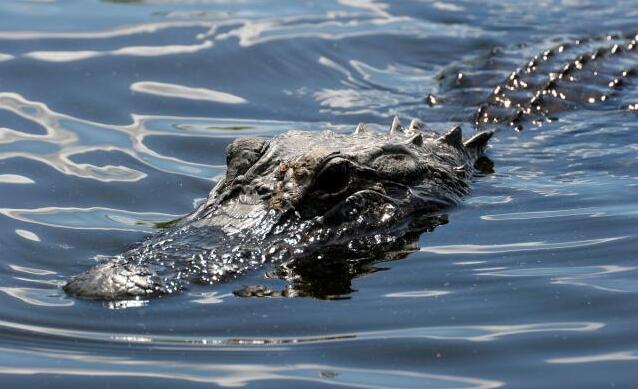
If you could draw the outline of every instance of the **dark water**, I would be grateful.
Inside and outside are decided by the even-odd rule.
[[[246,285],[281,285],[258,272],[214,288],[194,288],[181,295],[157,300],[105,304],[68,298],[60,289],[65,280],[107,255],[114,255],[153,232],[156,224],[190,212],[224,171],[224,147],[239,135],[270,136],[290,128],[317,130],[330,126],[346,131],[360,121],[386,125],[391,114],[421,118],[438,130],[460,122],[471,132],[472,114],[497,84],[534,55],[563,41],[635,30],[638,12],[634,2],[565,1],[475,2],[344,0],[340,1],[90,0],[7,0],[0,3],[0,378],[1,387],[127,387],[138,385],[161,387],[350,387],[354,388],[631,387],[638,386],[638,241],[638,121],[630,105],[638,103],[635,78],[605,101],[557,113],[558,121],[530,124],[523,132],[501,129],[489,151],[496,173],[478,179],[464,204],[450,211],[448,223],[420,237],[421,250],[401,260],[381,263],[351,283],[352,292],[336,299],[235,297],[232,292]],[[430,107],[423,98],[432,92],[444,103]],[[637,66],[636,56],[622,56],[626,66]]]

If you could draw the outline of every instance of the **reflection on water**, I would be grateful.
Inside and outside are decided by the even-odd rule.
[[[166,55],[172,55],[192,53],[210,48],[213,44],[209,40],[200,44],[192,45],[147,46],[134,46],[124,47],[109,51],[94,51],[90,50],[76,51],[34,51],[23,54],[24,57],[42,61],[57,62],[69,62],[110,55],[117,56],[146,56],[148,57]]]
[[[0,291],[12,297],[20,300],[26,304],[38,306],[54,307],[59,306],[70,306],[74,304],[73,300],[66,299],[61,297],[59,291],[56,289],[48,289],[50,290],[33,288],[9,288],[1,287]],[[58,295],[56,296],[50,295],[53,293]]]
[[[593,48],[620,40],[608,34],[633,32],[638,11],[632,2],[473,2],[345,0],[311,2],[254,0],[22,1],[0,1],[0,248],[0,379],[6,387],[169,386],[323,387],[328,385],[358,388],[474,387],[635,387],[637,299],[636,255],[638,132],[633,107],[638,99],[636,77],[623,77],[623,85],[589,85],[583,82],[591,73],[573,72],[573,92],[589,98],[613,89],[605,99],[527,126],[523,132],[499,131],[489,152],[495,173],[475,179],[472,194],[448,214],[449,221],[411,244],[420,251],[396,253],[396,261],[363,264],[331,258],[313,267],[258,271],[214,288],[196,286],[182,295],[153,301],[135,300],[104,304],[71,299],[59,289],[67,278],[97,261],[116,254],[193,209],[225,172],[225,147],[238,135],[272,137],[288,129],[351,131],[359,121],[381,131],[394,113],[406,120],[418,116],[438,131],[459,123],[470,135],[476,111],[516,69],[526,69],[536,55],[565,42],[599,36]],[[624,45],[625,54],[598,53],[598,60],[579,59],[581,70],[606,74],[620,67],[635,68],[633,47]],[[556,67],[535,73],[543,86],[567,65],[557,60]],[[527,89],[514,89],[508,96],[525,95]]]
[[[0,183],[13,184],[33,184],[34,182],[33,180],[27,177],[19,175],[13,174],[2,174],[4,175],[0,175]]]
[[[421,291],[417,291],[399,292],[386,294],[385,297],[397,297],[401,298],[408,297],[433,297],[442,296],[451,293],[450,291],[436,290],[423,290]]]
[[[3,349],[5,353],[12,354],[17,361],[27,358],[33,362],[32,367],[26,368],[9,364],[0,367],[0,374],[22,375],[49,374],[94,377],[140,377],[213,384],[223,387],[235,387],[247,385],[254,382],[275,381],[284,382],[293,386],[321,383],[326,385],[349,386],[360,388],[469,388],[484,389],[502,387],[502,382],[458,376],[432,374],[401,370],[366,369],[314,364],[250,364],[176,363],[172,361],[159,362],[152,360],[138,359],[133,361],[128,358],[101,357],[88,354],[60,354],[52,350],[23,351]],[[62,360],[69,368],[59,368],[49,367],[52,360]]]
[[[629,237],[612,237],[608,238],[553,243],[541,242],[526,242],[506,244],[484,245],[462,245],[436,246],[424,247],[420,249],[421,251],[439,254],[455,255],[456,254],[490,254],[510,252],[549,250],[553,250],[580,247],[603,244],[627,238]]]
[[[53,227],[77,229],[85,230],[89,229],[135,231],[153,232],[157,225],[180,217],[180,215],[140,212],[129,212],[121,210],[95,207],[85,209],[79,208],[64,208],[48,207],[37,209],[0,209],[0,214],[27,223],[33,223]],[[20,229],[18,234],[26,238],[34,234]]]
[[[25,239],[33,241],[38,242],[42,239],[36,234],[34,232],[22,229],[16,229],[15,232],[17,235]]]
[[[246,100],[238,96],[235,96],[227,93],[201,88],[191,88],[179,85],[154,82],[138,82],[131,85],[131,90],[133,91],[167,97],[180,98],[199,100],[206,100],[214,102],[230,104],[239,104],[246,103]]]
[[[477,269],[477,274],[486,276],[509,277],[545,277],[550,279],[552,284],[556,284],[586,286],[609,292],[638,292],[638,286],[635,282],[636,267],[630,267],[614,265],[603,265],[601,266],[590,266],[558,268],[548,268],[500,269]],[[616,274],[625,272],[631,272],[628,275]]]
[[[29,101],[13,93],[1,93],[0,98],[0,107],[15,113],[42,126],[48,132],[43,135],[29,134],[6,128],[0,137],[0,143],[7,145],[19,143],[29,140],[57,146],[57,151],[52,153],[22,152],[9,152],[0,153],[0,160],[20,158],[32,159],[46,164],[65,174],[107,182],[116,181],[137,181],[145,178],[146,174],[128,167],[111,165],[101,166],[75,162],[74,159],[86,154],[102,151],[111,153],[118,152],[131,156],[141,162],[168,173],[177,173],[193,175],[203,178],[209,178],[221,171],[221,165],[216,171],[214,166],[203,165],[163,156],[149,149],[144,143],[145,136],[162,135],[162,131],[149,131],[144,127],[149,118],[137,117],[132,125],[117,127],[104,125],[71,117],[53,112],[43,104]],[[207,136],[202,134],[188,134],[192,136]],[[101,140],[116,143],[99,143]],[[101,134],[93,137],[93,133]],[[116,144],[122,141],[122,145]]]
[[[575,357],[567,357],[550,359],[546,362],[554,364],[572,364],[591,363],[602,362],[625,361],[629,361],[638,360],[638,353],[632,352],[615,352],[617,353],[612,353],[596,355]]]
[[[123,343],[152,343],[157,346],[171,347],[171,349],[214,348],[221,346],[272,346],[343,342],[355,342],[377,340],[431,339],[436,340],[459,340],[473,342],[482,342],[497,341],[504,337],[526,335],[536,333],[552,332],[584,332],[597,331],[605,326],[601,323],[550,323],[511,325],[455,326],[437,327],[411,328],[403,328],[384,331],[373,331],[354,333],[331,334],[315,336],[252,338],[199,338],[178,335],[164,336],[156,335],[152,336],[128,334],[106,334],[99,332],[95,332],[36,326],[4,321],[0,321],[0,327],[12,330],[16,330],[34,335],[41,334],[47,334],[51,336],[75,339],[83,339],[93,341],[113,341]],[[25,290],[16,293],[27,294]],[[72,301],[67,305],[73,305]]]

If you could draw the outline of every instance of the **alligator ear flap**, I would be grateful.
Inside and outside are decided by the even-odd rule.
[[[403,130],[401,123],[398,117],[399,116],[394,116],[389,132],[390,135],[394,135]]]
[[[475,153],[480,153],[484,151],[490,138],[492,137],[493,133],[492,131],[484,131],[477,134],[468,140],[464,143],[465,147],[470,151],[477,152]]]
[[[363,123],[359,123],[355,129],[353,134],[356,135],[364,134],[368,133],[368,131],[367,126]]]
[[[456,148],[460,148],[463,144],[462,139],[462,132],[461,128],[457,126],[449,131],[444,135],[437,139],[439,142],[444,143]]]
[[[416,146],[422,146],[424,141],[422,133],[418,133],[410,138],[408,142],[408,144],[412,144]]]

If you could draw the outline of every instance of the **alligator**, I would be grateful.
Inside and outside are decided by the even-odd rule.
[[[114,300],[163,295],[184,289],[189,283],[210,284],[220,282],[268,263],[284,262],[288,258],[320,260],[327,256],[365,256],[381,245],[390,247],[412,232],[430,228],[435,222],[426,219],[458,202],[468,191],[477,161],[482,155],[493,132],[484,130],[464,142],[461,127],[455,127],[443,135],[427,129],[421,120],[414,119],[407,128],[395,117],[389,131],[382,135],[359,123],[352,135],[329,131],[319,132],[289,131],[270,140],[252,137],[240,137],[227,147],[227,173],[212,190],[206,201],[168,230],[146,240],[142,244],[71,279],[63,288],[69,293],[82,298]]]
[[[460,122],[471,122],[477,130],[511,128],[518,131],[531,126],[540,127],[548,123],[559,121],[559,114],[567,111],[597,109],[621,108],[633,111],[638,110],[638,104],[630,104],[619,108],[614,100],[623,89],[633,84],[633,79],[638,73],[638,33],[631,32],[575,37],[567,40],[552,38],[549,42],[518,44],[512,47],[496,47],[491,49],[479,60],[475,58],[463,63],[450,65],[436,76],[440,84],[439,93],[444,94],[442,98],[427,97],[425,101],[428,105],[445,103],[446,107],[439,111],[445,117]],[[540,46],[541,50],[535,51],[534,46]]]
[[[483,155],[495,127],[506,125],[521,131],[523,122],[555,121],[555,113],[609,99],[636,71],[627,65],[633,62],[637,36],[608,35],[560,43],[536,55],[523,66],[512,72],[487,95],[472,116],[477,133],[465,141],[458,125],[442,134],[426,127],[422,121],[415,119],[405,128],[396,116],[388,131],[381,134],[360,123],[353,133],[288,131],[270,140],[252,137],[239,137],[227,149],[227,173],[211,191],[207,199],[192,213],[131,249],[72,278],[63,288],[68,294],[87,299],[118,300],[166,295],[186,289],[191,284],[216,284],[269,264],[279,264],[278,275],[297,284],[290,294],[303,294],[304,286],[320,290],[320,298],[348,292],[351,275],[367,271],[361,269],[372,259],[400,258],[417,249],[417,240],[420,234],[446,222],[445,210],[458,203],[468,192],[473,176],[489,171],[491,162]],[[238,295],[265,295],[273,291],[247,287]],[[438,101],[454,101],[454,92],[440,99],[429,96],[430,106]],[[449,77],[460,90],[469,77]],[[489,73],[493,68],[489,55],[483,67],[474,71]],[[318,278],[312,276],[327,271],[330,277]],[[606,41],[607,47],[593,47]]]

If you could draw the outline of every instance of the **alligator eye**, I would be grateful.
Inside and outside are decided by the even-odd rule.
[[[350,183],[350,166],[345,162],[340,163],[334,163],[324,168],[317,177],[315,183],[315,187],[324,192],[331,194],[338,194],[347,189]]]

